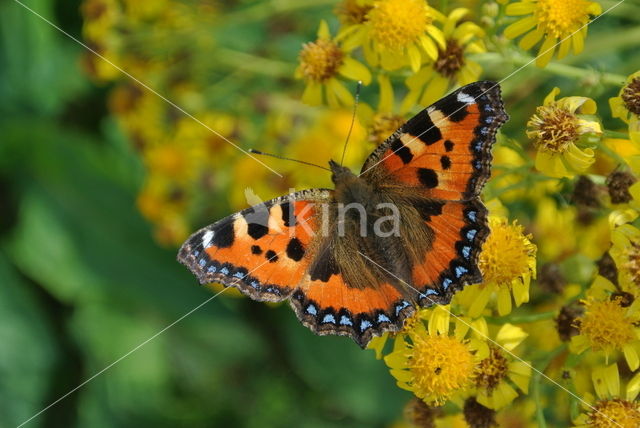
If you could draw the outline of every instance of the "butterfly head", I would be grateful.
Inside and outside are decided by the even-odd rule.
[[[331,177],[334,184],[342,183],[352,181],[358,177],[348,168],[343,166],[332,160],[330,160],[329,165],[332,173]]]

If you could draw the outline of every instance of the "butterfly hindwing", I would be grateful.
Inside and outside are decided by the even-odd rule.
[[[318,206],[331,198],[332,190],[315,189],[295,193],[277,198],[247,209],[221,220],[194,233],[180,249],[178,259],[190,269],[202,283],[219,282],[227,286],[234,286],[255,300],[264,301],[280,301],[287,298],[302,279],[312,257],[310,247],[318,225]]]
[[[477,264],[481,248],[489,233],[489,228],[487,222],[487,210],[479,199],[474,198],[468,201],[449,201],[443,204],[440,215],[432,216],[427,224],[434,232],[434,241],[431,250],[425,254],[423,261],[414,266],[412,277],[415,289],[419,293],[419,299],[421,306],[429,306],[435,303],[444,304],[449,303],[454,293],[469,284],[482,282],[482,276]]]

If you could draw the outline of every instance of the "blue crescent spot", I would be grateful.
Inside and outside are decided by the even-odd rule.
[[[207,269],[207,272],[210,273],[215,273],[217,269],[216,268],[214,265],[210,265]]]
[[[370,321],[366,320],[362,320],[360,323],[360,331],[363,332],[367,329],[371,327],[372,327],[372,323]]]
[[[204,267],[206,264],[206,260],[203,258],[199,260],[198,264],[202,267]]]
[[[462,253],[464,257],[468,259],[470,257],[471,247],[469,246],[464,246],[462,249]]]
[[[395,315],[398,316],[398,315],[402,309],[407,308],[405,307],[409,306],[409,302],[405,301],[402,301],[400,304],[396,305],[395,310]]]
[[[477,232],[477,230],[475,229],[471,229],[467,231],[467,235],[466,235],[468,240],[471,241],[473,240]]]
[[[259,286],[259,282],[257,281],[252,281],[250,285],[254,288],[256,288],[256,290]]]
[[[201,253],[197,250],[194,250],[193,252],[193,256],[196,257]]]
[[[485,123],[490,124],[493,122],[494,118],[495,117],[489,116],[488,115],[485,119]]]
[[[476,221],[476,211],[468,211],[467,216],[471,221]]]
[[[474,147],[475,151],[481,151],[483,146],[483,142],[478,140]]]
[[[487,104],[483,106],[484,110],[488,112],[492,112],[493,110],[492,106],[488,104]]]
[[[445,290],[450,286],[453,281],[449,278],[444,278],[442,282],[442,286]]]
[[[481,169],[482,164],[481,161],[478,160],[474,162],[474,167],[477,169]]]
[[[228,275],[230,271],[229,270],[228,268],[224,267],[219,271],[223,274],[226,275]]]
[[[352,326],[353,324],[350,318],[345,315],[342,315],[340,321],[340,325],[345,325]]]
[[[379,323],[386,322],[391,322],[391,321],[388,316],[387,316],[384,314],[379,314],[377,318],[377,322]]]
[[[327,314],[323,317],[322,322],[323,323],[330,323],[335,324],[336,321],[334,316],[331,314]]]
[[[309,315],[310,314],[314,316],[317,315],[317,310],[315,306],[310,304],[310,305],[307,306],[306,311]]]
[[[487,127],[483,127],[480,129],[480,133],[484,135],[488,134],[489,131]]]
[[[455,270],[456,277],[461,277],[463,274],[468,273],[468,269],[463,266],[457,266],[456,265]]]
[[[240,279],[244,278],[246,276],[241,272],[235,272],[233,276]]]

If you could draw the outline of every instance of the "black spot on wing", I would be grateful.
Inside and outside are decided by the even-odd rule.
[[[440,159],[441,165],[444,170],[446,170],[450,168],[451,166],[451,161],[449,157],[445,155],[443,155]]]
[[[444,143],[445,149],[447,152],[451,152],[452,151],[454,147],[454,143],[452,141],[448,140],[447,139]]]
[[[440,130],[432,121],[426,110],[423,110],[411,119],[404,125],[403,130],[414,137],[418,138],[427,145],[433,144],[443,138]]]
[[[324,282],[328,282],[332,275],[340,273],[336,262],[328,246],[326,247],[319,255],[310,270],[309,272],[311,281],[318,280]]]
[[[402,144],[399,138],[395,138],[392,143],[390,147],[393,153],[394,153],[400,157],[404,164],[408,164],[413,159],[413,155],[410,149]]]
[[[426,199],[420,199],[413,202],[414,206],[421,216],[422,219],[427,222],[431,220],[431,216],[437,216],[442,214],[442,210],[445,202],[441,201]]]
[[[293,207],[289,202],[285,202],[280,205],[282,212],[282,218],[283,222],[286,227],[291,227],[296,225],[296,218],[294,214]]]
[[[251,250],[252,254],[257,255],[258,255],[262,253],[262,251],[261,247],[257,245],[253,245],[251,248]]]
[[[303,257],[305,253],[305,250],[300,240],[294,237],[290,239],[286,249],[286,253],[289,258],[295,261],[300,261]]]
[[[452,122],[459,122],[463,120],[468,114],[467,107],[466,109],[467,104],[457,100],[457,93],[454,93],[449,96],[435,103],[434,107],[442,112],[447,119]]]
[[[233,243],[235,238],[234,225],[234,221],[235,220],[231,219],[226,221],[219,226],[214,230],[214,235],[211,242],[214,245],[220,248],[226,248],[230,247]]]
[[[277,261],[278,259],[278,257],[274,250],[268,250],[265,254],[266,259],[270,262],[273,263]]]
[[[269,210],[265,204],[261,204],[243,211],[242,214],[248,225],[248,234],[255,240],[259,239],[267,234],[269,230],[268,228]]]
[[[437,174],[433,169],[423,168],[419,168],[417,172],[418,178],[421,184],[428,188],[434,188],[438,186],[438,178]]]

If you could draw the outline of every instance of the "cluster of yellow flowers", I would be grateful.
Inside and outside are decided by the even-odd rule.
[[[399,387],[415,394],[397,427],[428,426],[446,427],[543,426],[546,416],[563,426],[595,427],[640,427],[640,302],[640,102],[640,70],[627,78],[591,82],[592,87],[619,81],[618,94],[605,107],[585,96],[560,96],[556,87],[543,99],[530,99],[526,119],[510,125],[495,146],[493,175],[484,192],[491,232],[478,261],[485,280],[458,293],[449,305],[420,310],[399,333],[374,339],[369,345],[386,364]],[[583,52],[589,22],[603,12],[599,2],[585,0],[445,1],[433,6],[424,0],[341,0],[332,17],[320,20],[316,39],[304,44],[290,73],[305,83],[299,99],[313,108],[313,113],[283,99],[284,109],[268,113],[266,143],[276,151],[305,160],[339,158],[349,127],[356,80],[379,97],[360,104],[345,164],[355,165],[405,121],[409,114],[433,102],[453,88],[486,77],[504,76],[491,67],[498,54],[506,64],[515,56],[561,76],[568,68],[553,67],[552,59]],[[206,1],[85,0],[85,38],[93,49],[195,115],[196,121],[181,114],[146,88],[122,77],[114,67],[99,59],[87,57],[86,68],[98,81],[115,81],[110,107],[148,170],[138,201],[140,210],[155,226],[159,242],[178,245],[190,230],[194,210],[205,213],[210,205],[201,199],[223,189],[232,208],[244,208],[247,186],[261,197],[278,194],[290,187],[318,187],[327,181],[290,164],[283,164],[284,180],[255,165],[255,160],[238,154],[207,126],[225,137],[241,137],[237,118],[209,107],[204,97],[206,83],[196,78],[194,56],[202,55],[213,41],[201,27],[181,33],[181,41],[165,42],[197,14],[200,25],[214,25],[219,12]],[[291,110],[314,121],[301,131]],[[537,46],[535,59],[522,53]],[[608,130],[603,123],[620,125],[618,130]],[[575,66],[570,77],[582,71]],[[175,58],[179,64],[160,58]],[[519,38],[518,48],[510,39]]]
[[[640,73],[631,75],[617,97],[610,99],[611,115],[629,124],[626,132],[605,130],[594,100],[584,96],[559,97],[560,89],[554,88],[520,127],[525,131],[511,139],[502,135],[495,150],[494,176],[484,194],[491,212],[489,220],[491,233],[482,250],[479,263],[484,280],[457,293],[450,305],[420,310],[399,333],[374,339],[369,346],[388,366],[399,387],[412,392],[418,400],[407,403],[406,419],[397,426],[454,426],[487,427],[519,420],[523,427],[532,420],[530,389],[535,389],[533,412],[539,423],[552,399],[540,397],[541,388],[558,400],[554,412],[582,427],[640,426],[640,404],[634,401],[640,389],[640,316],[638,298],[640,282],[640,232],[632,223],[639,215],[637,176],[639,155]],[[472,10],[460,7],[445,13],[420,0],[344,0],[336,10],[341,25],[333,37],[326,22],[321,22],[317,40],[303,46],[296,75],[306,82],[302,100],[312,105],[349,106],[354,102],[345,79],[377,84],[379,99],[376,109],[365,105],[358,115],[372,142],[379,143],[402,123],[407,113],[434,102],[453,87],[477,80],[483,74],[482,53],[503,50],[505,41],[524,35],[518,45],[526,51],[540,44],[535,61],[539,67],[546,67],[555,55],[559,59],[583,51],[588,22],[602,12],[599,3],[583,0],[560,2],[541,0],[489,3],[482,18],[474,21]],[[626,391],[621,391],[618,364],[623,364]],[[508,219],[525,211],[524,226]],[[486,25],[506,24],[502,34]],[[397,108],[395,90],[404,94]],[[532,279],[538,292],[530,299]]]
[[[99,84],[116,83],[110,94],[110,109],[140,156],[147,172],[138,200],[139,211],[155,225],[155,237],[162,244],[174,246],[183,241],[192,227],[188,214],[202,205],[201,194],[215,191],[218,178],[213,174],[214,168],[232,153],[224,139],[235,135],[239,123],[232,115],[209,108],[203,95],[205,83],[200,81],[197,67],[202,67],[200,60],[187,57],[188,53],[207,49],[212,42],[204,30],[215,22],[218,13],[209,1],[197,1],[190,4],[173,0],[142,2],[131,0],[86,0],[82,6],[84,21],[83,33],[89,47],[99,54],[85,53],[84,62],[85,69]],[[189,112],[194,118],[185,116],[166,100]],[[187,26],[183,23],[198,23],[198,27]],[[175,37],[175,31],[181,31],[180,38]],[[125,70],[129,76],[122,74],[120,69]],[[206,128],[216,130],[216,135]],[[162,62],[161,57],[171,58]]]

